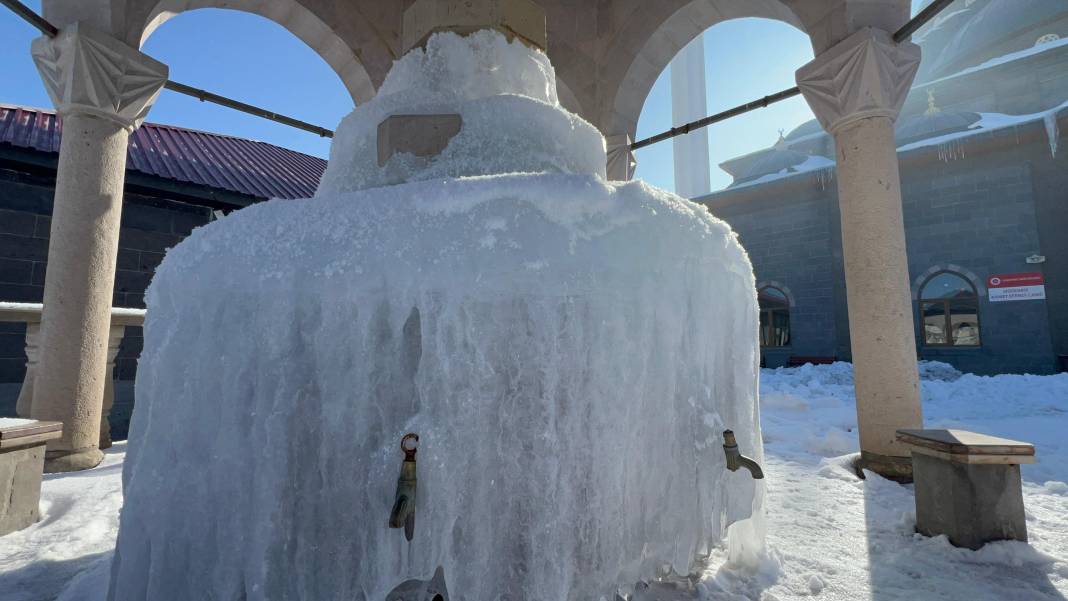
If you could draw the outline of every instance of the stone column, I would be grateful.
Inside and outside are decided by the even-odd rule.
[[[32,54],[43,81],[64,122],[53,210],[44,297],[39,360],[31,413],[33,419],[63,421],[63,436],[48,443],[45,470],[51,472],[92,468],[103,458],[98,446],[108,342],[128,138],[145,116],[167,79],[166,66],[115,39],[81,22],[63,29],[55,38],[42,37],[33,41]]]
[[[922,428],[912,309],[902,210],[899,170],[893,126],[920,62],[920,49],[912,43],[895,44],[887,32],[871,28],[863,28],[832,47],[796,72],[800,89],[824,128],[833,135],[836,144],[837,172],[850,332],[855,378],[858,421],[863,466],[885,476],[907,481],[911,476],[910,452],[894,438],[897,428]]]

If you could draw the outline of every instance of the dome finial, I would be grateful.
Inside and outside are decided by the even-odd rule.
[[[927,116],[935,115],[941,112],[941,109],[937,107],[933,90],[928,90],[928,107],[924,114]]]

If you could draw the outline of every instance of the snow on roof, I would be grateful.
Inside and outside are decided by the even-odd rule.
[[[727,190],[736,190],[747,187],[761,184],[802,174],[833,168],[836,162],[820,155],[812,155],[806,158],[804,162],[789,168],[783,169],[775,173],[765,175],[750,181],[745,182],[730,186]]]
[[[1040,120],[1044,121],[1049,139],[1051,154],[1056,156],[1059,144],[1059,128],[1056,120],[1068,109],[1068,100],[1058,106],[1038,113],[1022,115],[1010,115],[999,113],[979,113],[980,119],[970,129],[934,137],[903,145],[898,147],[899,153],[926,147],[945,145],[977,135]],[[831,171],[835,166],[835,161],[819,155],[812,155],[802,163],[792,167],[748,181],[732,185],[714,193],[737,190],[809,173],[816,172],[821,182],[828,178],[821,171]],[[956,151],[945,150],[947,158],[956,153]]]
[[[980,120],[967,130],[952,133],[927,139],[904,145],[898,148],[898,152],[905,152],[919,148],[944,144],[979,134],[1015,126],[1042,119],[1045,123],[1052,156],[1056,156],[1059,138],[1059,131],[1057,120],[1061,113],[1068,108],[1068,100],[1058,106],[1041,112],[1023,115],[1010,115],[999,113],[980,113]]]
[[[924,82],[916,87],[924,87],[981,71],[1031,56],[1051,51],[1068,45],[1068,37],[1055,41],[1038,45],[990,59],[982,63],[934,80]]]

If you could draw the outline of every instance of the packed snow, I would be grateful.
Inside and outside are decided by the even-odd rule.
[[[439,566],[454,598],[584,600],[612,595],[665,568],[687,575],[698,555],[723,545],[735,566],[754,565],[763,559],[761,482],[725,468],[721,432],[734,429],[743,453],[763,460],[757,406],[757,304],[750,262],[728,226],[688,201],[638,182],[604,181],[605,145],[597,129],[559,107],[552,68],[544,54],[486,30],[466,37],[440,33],[396,63],[375,99],[357,108],[338,130],[328,170],[314,199],[258,203],[199,229],[169,252],[151,283],[124,482],[125,499],[111,579],[112,601],[231,599],[380,600],[405,579],[429,579]],[[388,115],[459,112],[464,126],[438,157],[394,156],[379,167],[374,131]],[[387,526],[402,456],[398,443],[407,431],[420,435],[414,540]]]
[[[921,372],[925,415],[929,426],[955,427],[1026,440],[1036,445],[1038,463],[1022,467],[1030,544],[999,541],[976,551],[954,548],[942,537],[928,538],[914,534],[913,490],[870,474],[862,481],[848,467],[858,447],[850,365],[842,364],[761,371],[761,410],[767,453],[764,465],[768,483],[768,554],[755,570],[727,566],[723,548],[714,549],[696,583],[658,582],[637,591],[637,600],[703,599],[713,601],[782,601],[810,598],[847,601],[907,599],[961,601],[1062,601],[1068,597],[1068,447],[1062,439],[1068,428],[1068,375],[983,377],[959,373],[944,363],[922,363]],[[48,476],[43,486],[42,521],[29,529],[0,538],[0,601],[52,600],[67,586],[63,601],[104,601],[121,497],[119,466],[126,448],[121,442],[107,452],[103,465],[87,472]]]

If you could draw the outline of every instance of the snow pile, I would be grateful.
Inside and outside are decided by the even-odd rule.
[[[106,570],[114,545],[119,519],[119,510],[123,502],[120,474],[126,446],[126,442],[117,442],[105,452],[104,460],[94,469],[82,472],[43,475],[39,522],[27,528],[0,537],[0,601],[38,601],[56,599],[65,588],[76,588],[78,593],[66,596],[66,601],[102,601],[106,598],[107,584]],[[97,575],[92,582],[86,580],[88,571]]]
[[[408,578],[427,579],[442,566],[451,596],[468,599],[594,599],[653,575],[664,564],[687,575],[697,555],[722,544],[728,524],[734,564],[755,564],[762,554],[761,496],[748,472],[726,472],[720,432],[733,428],[744,453],[763,460],[757,406],[757,305],[750,263],[728,227],[697,205],[639,183],[605,183],[603,139],[590,151],[591,127],[558,107],[551,68],[542,54],[487,32],[463,38],[442,34],[398,63],[378,98],[358,109],[338,133],[329,171],[316,198],[256,204],[198,230],[168,253],[146,295],[149,307],[124,484],[126,498],[111,579],[112,601],[200,599],[380,599]],[[464,113],[464,129],[438,158],[396,157],[381,169],[373,159],[374,128],[383,115],[415,111]],[[402,456],[397,442],[408,431],[420,434],[414,540],[386,527]],[[516,134],[506,144],[482,127],[505,122]]]
[[[952,382],[958,380],[963,374],[951,365],[943,362],[928,360],[920,360],[918,363],[919,376],[921,380],[934,380],[948,382]]]
[[[1023,476],[1041,482],[1063,476],[1063,466],[1068,465],[1068,446],[1063,437],[1063,420],[1068,414],[1068,374],[1045,376],[1007,374],[995,376],[963,375],[947,363],[920,361],[921,389],[925,428],[964,428],[1001,437],[1031,442],[1036,445],[1036,464],[1022,466]],[[802,452],[827,457],[858,451],[857,427],[853,394],[852,364],[840,362],[829,365],[807,365],[793,369],[764,370],[761,378],[765,443],[789,443],[792,452]],[[777,440],[783,427],[792,428],[787,440]]]
[[[820,595],[831,599],[940,599],[956,601],[1059,600],[1068,596],[1068,449],[1062,441],[1068,428],[1068,373],[1051,376],[1002,375],[986,377],[958,373],[946,364],[922,362],[920,368],[925,426],[934,428],[954,427],[1032,442],[1036,448],[1038,464],[1022,466],[1024,502],[1030,543],[996,542],[975,551],[953,547],[945,537],[926,538],[915,533],[913,486],[901,486],[869,472],[866,480],[858,479],[852,468],[858,449],[851,366],[846,363],[761,371],[761,410],[768,469],[768,546],[776,564],[755,576],[740,575],[722,566],[712,566],[704,578],[719,583],[730,593],[712,599],[788,600],[809,598],[814,576],[823,584]]]

